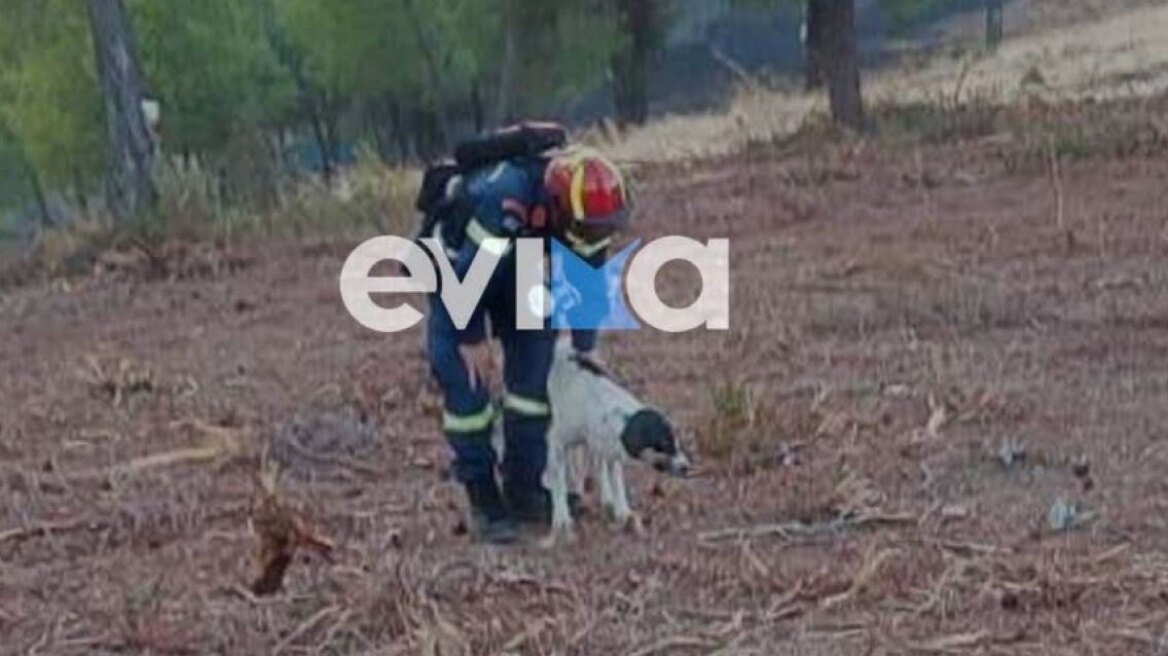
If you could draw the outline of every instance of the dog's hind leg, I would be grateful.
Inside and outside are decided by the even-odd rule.
[[[551,532],[547,539],[548,546],[552,545],[559,535],[570,535],[572,531],[572,520],[568,498],[569,485],[568,480],[568,470],[566,458],[562,448],[554,448],[549,450],[546,471],[552,503],[552,521]]]

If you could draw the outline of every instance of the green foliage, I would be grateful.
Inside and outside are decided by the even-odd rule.
[[[624,46],[629,36],[618,31],[618,19],[613,2],[596,3],[579,0],[554,3],[543,3],[536,0],[516,0],[511,9],[517,12],[521,39],[517,72],[523,82],[521,94],[515,100],[519,113],[538,114],[560,107],[581,92],[592,86],[606,75],[613,53]]]
[[[26,159],[20,144],[10,130],[0,120],[0,241],[6,232],[5,220],[9,212],[25,205],[32,196],[28,179]]]
[[[10,135],[11,148],[35,168],[47,185],[66,186],[85,181],[101,169],[103,129],[100,99],[92,63],[93,53],[84,3],[73,0],[3,0],[0,4],[0,71],[0,121],[5,124]]]
[[[260,127],[277,125],[290,110],[294,99],[294,87],[288,71],[282,67],[268,40],[259,5],[252,0],[166,0],[129,0],[149,93],[161,101],[164,147],[176,151],[205,152],[224,147],[233,135]]]
[[[622,0],[190,0],[125,0],[148,95],[161,102],[161,165],[175,161],[167,155],[194,155],[218,204],[229,204],[255,193],[265,198],[252,206],[267,208],[288,198],[287,153],[304,151],[304,143],[331,155],[368,139],[382,156],[424,157],[476,124],[516,116],[551,116],[606,79],[630,41],[620,13]],[[50,193],[71,192],[75,199],[95,190],[103,169],[106,132],[86,0],[0,0],[0,203],[0,207],[28,204],[34,179]],[[665,35],[672,0],[654,0],[662,11],[660,34]],[[313,152],[302,157],[315,165]]]

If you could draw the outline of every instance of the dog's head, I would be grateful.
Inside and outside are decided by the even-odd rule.
[[[684,476],[688,474],[691,464],[678,446],[672,427],[661,413],[653,409],[645,408],[631,415],[627,421],[620,437],[623,446],[630,457],[649,463],[656,469],[674,476]]]

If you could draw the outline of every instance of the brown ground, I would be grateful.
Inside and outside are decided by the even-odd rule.
[[[639,232],[732,239],[733,329],[727,333],[621,335],[609,341],[609,361],[633,388],[671,412],[703,468],[692,480],[665,480],[631,467],[634,502],[650,523],[643,538],[610,529],[595,513],[583,520],[578,542],[554,550],[481,548],[459,533],[461,494],[441,473],[446,464],[418,332],[386,337],[361,330],[340,305],[335,281],[348,244],[249,246],[225,267],[222,252],[204,252],[170,279],[112,275],[0,290],[0,653],[572,654],[1154,653],[1168,631],[1167,523],[1168,294],[1165,133],[1156,133],[1130,149],[1083,153],[1052,171],[1014,139],[991,137],[938,146],[870,143],[826,146],[817,154],[771,145],[734,158],[643,170]],[[284,496],[338,545],[333,564],[306,552],[293,563],[281,594],[257,599],[245,591],[255,572],[248,520],[259,452],[266,447],[290,466]],[[161,466],[135,457],[229,442],[241,444],[216,459]],[[1067,531],[1051,528],[1050,508],[1060,501],[1087,515]],[[693,281],[677,271],[660,282],[680,298]],[[998,453],[1013,443],[1026,457],[1007,467]]]

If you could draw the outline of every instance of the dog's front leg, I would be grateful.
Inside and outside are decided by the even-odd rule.
[[[643,528],[640,519],[631,509],[628,499],[623,473],[623,465],[619,459],[608,462],[608,467],[614,494],[613,505],[614,518],[619,526],[626,527],[639,535],[643,533]]]
[[[594,454],[592,459],[593,461],[593,469],[598,479],[599,489],[602,509],[613,517],[615,514],[614,495],[612,481],[610,474],[610,463],[609,459],[599,454]]]

